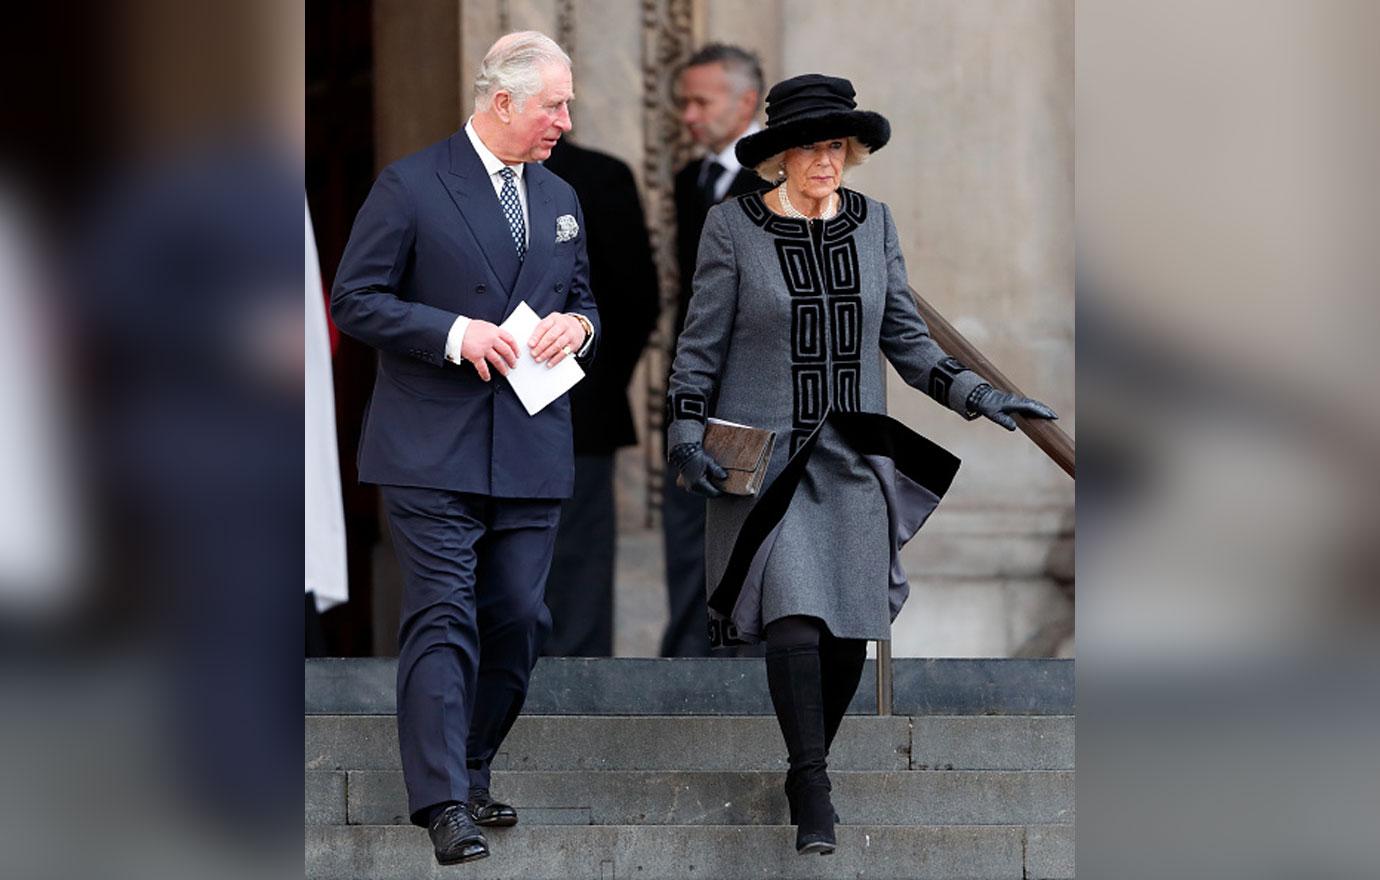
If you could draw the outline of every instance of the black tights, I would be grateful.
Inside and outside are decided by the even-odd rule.
[[[795,648],[816,648],[819,653],[820,683],[827,743],[831,745],[859,683],[866,655],[866,640],[844,639],[833,636],[819,618],[797,615],[780,618],[768,624],[765,631],[767,651],[772,652]]]
[[[837,638],[831,634],[822,620],[813,616],[793,615],[776,619],[766,626],[765,638],[767,650],[775,650],[798,647],[817,647],[824,653],[847,657],[865,656],[866,640]]]
[[[820,618],[798,615],[779,618],[769,623],[765,630],[767,650],[776,650],[795,647],[819,647],[825,638],[832,638]]]

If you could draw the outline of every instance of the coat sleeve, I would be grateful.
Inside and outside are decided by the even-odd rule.
[[[595,300],[591,290],[585,219],[582,209],[572,190],[578,233],[576,244],[575,263],[564,311],[568,313],[579,313],[590,321],[594,329],[594,333],[586,349],[580,353],[576,360],[585,365],[592,361],[599,344],[601,329],[601,323]]]
[[[976,416],[967,409],[968,398],[975,388],[985,383],[984,379],[944,351],[931,336],[909,289],[904,259],[889,208],[883,205],[887,283],[886,300],[880,336],[881,350],[907,384],[930,395],[941,404],[970,419]]]
[[[401,176],[391,166],[380,175],[356,218],[333,284],[331,299],[331,316],[341,331],[373,347],[398,354],[411,356],[440,367],[443,362],[447,335],[458,315],[429,305],[404,299],[399,294],[399,285],[412,253],[416,231],[415,204]]]
[[[737,305],[739,283],[737,262],[731,235],[725,215],[726,205],[710,210],[701,238],[691,297],[685,325],[679,336],[668,391],[668,451],[681,443],[702,441],[711,401],[715,398],[722,369],[727,358]]]

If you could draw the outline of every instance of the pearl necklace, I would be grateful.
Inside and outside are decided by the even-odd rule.
[[[809,218],[793,206],[787,192],[787,184],[783,182],[778,189],[778,195],[783,212],[788,216],[804,220],[818,219],[823,220],[829,219],[836,213],[837,205],[837,199],[836,194],[831,194],[829,198],[829,204],[821,213],[819,218]]]

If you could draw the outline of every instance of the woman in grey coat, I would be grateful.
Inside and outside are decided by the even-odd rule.
[[[737,143],[737,158],[779,187],[723,203],[710,211],[703,231],[686,324],[679,338],[669,389],[668,458],[692,490],[707,496],[707,584],[712,642],[717,646],[765,641],[769,688],[788,753],[787,796],[799,852],[832,853],[836,844],[826,754],[860,679],[867,639],[885,639],[909,589],[897,555],[943,496],[959,464],[954,456],[886,416],[884,356],[907,382],[968,419],[983,415],[1014,431],[1012,414],[1055,419],[1045,405],[994,389],[935,344],[909,293],[898,237],[887,205],[841,186],[843,169],[886,145],[891,128],[882,115],[857,110],[848,80],[807,74],[778,83],[767,95],[767,126]],[[761,491],[757,496],[724,496],[715,484],[727,474],[701,446],[707,417],[769,429],[778,437]]]

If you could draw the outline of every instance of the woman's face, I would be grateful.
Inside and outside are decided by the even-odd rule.
[[[834,139],[787,149],[784,159],[787,179],[793,190],[811,199],[823,199],[839,188],[848,145],[844,139]]]

